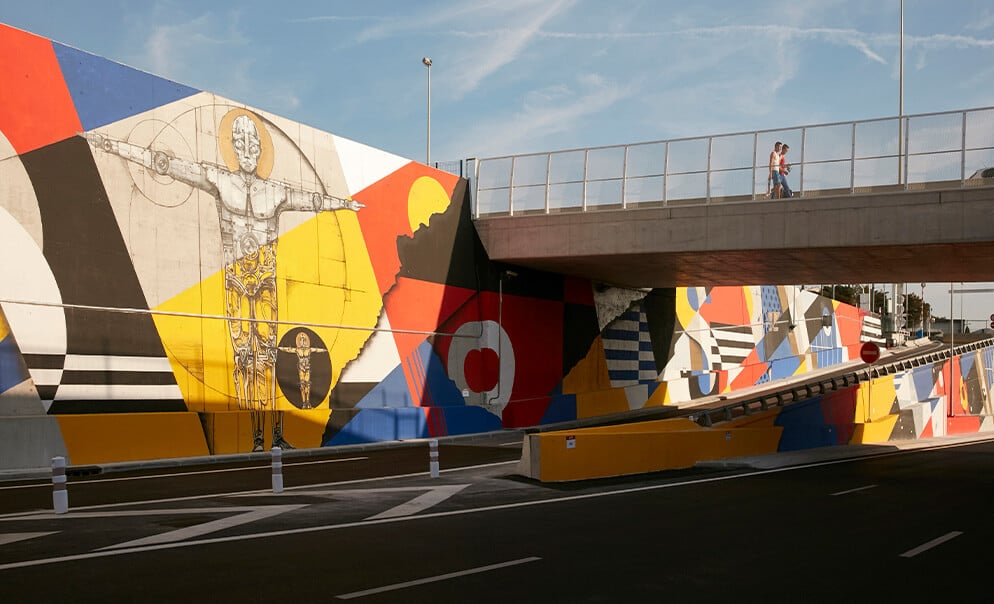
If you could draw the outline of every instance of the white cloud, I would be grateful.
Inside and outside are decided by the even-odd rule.
[[[463,156],[466,149],[471,149],[479,156],[493,155],[510,151],[520,152],[523,148],[542,149],[548,148],[543,139],[551,135],[582,129],[584,119],[603,111],[638,92],[638,84],[623,85],[605,79],[597,75],[586,75],[579,80],[577,91],[566,85],[558,85],[530,92],[525,97],[518,112],[509,116],[495,116],[492,120],[480,123],[461,138],[449,143],[451,157]]]
[[[986,8],[982,14],[972,18],[972,22],[965,25],[965,29],[977,31],[988,29],[994,27],[994,11]]]

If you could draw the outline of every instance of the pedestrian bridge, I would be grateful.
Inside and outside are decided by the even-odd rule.
[[[994,107],[602,147],[468,160],[476,227],[491,259],[531,268],[581,276],[609,284],[636,287],[810,283],[994,281]],[[767,195],[768,157],[776,140],[789,144],[791,199],[771,200]]]

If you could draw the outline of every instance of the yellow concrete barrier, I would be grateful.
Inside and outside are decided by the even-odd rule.
[[[198,414],[193,412],[169,412],[165,413],[135,413],[60,415],[56,416],[64,440],[70,464],[76,465],[209,455],[208,450]]]
[[[777,450],[783,428],[772,425],[773,413],[766,417],[744,418],[747,427],[738,427],[731,423],[713,428],[704,428],[686,419],[676,419],[526,435],[518,473],[545,482],[583,480],[691,467],[699,461],[771,453]]]

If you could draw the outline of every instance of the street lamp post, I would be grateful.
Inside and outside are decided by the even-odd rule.
[[[430,166],[431,162],[430,156],[431,152],[431,94],[430,71],[432,64],[432,59],[429,57],[423,57],[422,62],[427,67],[427,126],[426,149],[426,164]]]
[[[904,105],[904,0],[900,1],[900,25],[899,48],[899,108],[898,157],[898,185],[903,185],[907,175],[903,173],[904,156],[904,119],[903,115]]]

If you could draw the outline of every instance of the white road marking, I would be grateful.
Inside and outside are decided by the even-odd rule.
[[[421,585],[450,579],[468,575],[481,573],[540,560],[542,559],[534,556],[516,560],[469,569],[426,578],[369,589],[367,590],[337,595],[336,598],[341,599],[352,599],[380,593],[402,589],[413,586]]]
[[[0,534],[0,545],[4,545],[20,541],[28,540],[58,532],[59,531],[49,531],[45,532],[12,533]]]
[[[910,558],[959,536],[964,533],[960,531],[953,531],[917,547],[900,554],[900,557]]]
[[[841,495],[848,494],[874,488],[878,485],[875,484],[874,485],[870,485],[833,493],[832,492],[831,496],[836,496]]]
[[[401,487],[393,487],[366,489],[340,489],[310,490],[300,493],[310,496],[326,497],[363,495],[381,493],[418,492],[425,492],[411,500],[368,518],[369,520],[376,519],[397,517],[411,515],[421,512],[449,498],[469,486],[468,484]],[[256,496],[249,494],[238,497]]]
[[[449,498],[470,485],[464,484],[462,485],[448,485],[430,488],[431,490],[407,502],[380,513],[366,519],[369,520],[406,516],[416,514],[425,510]]]
[[[253,511],[184,528],[143,538],[101,548],[103,550],[141,547],[152,545],[181,541],[271,517],[306,506],[301,504],[297,505],[263,506],[255,508]],[[215,510],[215,512],[225,510]]]

